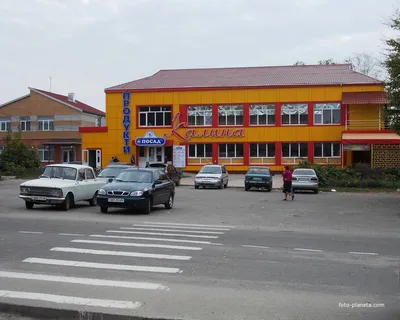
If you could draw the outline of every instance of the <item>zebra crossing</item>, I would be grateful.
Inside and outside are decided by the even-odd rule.
[[[84,235],[73,233],[58,233],[60,242],[69,241],[68,246],[57,245],[49,249],[47,254],[28,256],[21,260],[21,268],[9,270],[0,270],[0,302],[18,303],[40,305],[42,303],[60,307],[70,306],[74,309],[77,305],[81,311],[99,307],[120,310],[133,310],[142,306],[147,301],[135,301],[144,296],[136,290],[144,290],[148,292],[172,292],[168,285],[152,281],[151,274],[159,280],[168,275],[178,277],[195,255],[209,247],[224,245],[217,241],[235,226],[230,226],[151,222],[144,222],[113,229],[108,229],[101,233]],[[46,236],[45,232],[31,231],[22,231],[25,237],[37,237]],[[115,299],[115,296],[126,297],[129,294],[129,299]],[[124,290],[119,296],[114,290]],[[94,287],[100,288],[97,290],[85,290]],[[113,291],[102,290],[106,288],[113,288]],[[137,281],[146,278],[150,281]]]

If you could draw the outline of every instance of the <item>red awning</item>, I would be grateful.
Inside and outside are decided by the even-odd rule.
[[[342,95],[342,103],[345,104],[388,104],[389,102],[386,92],[344,92]]]
[[[356,145],[363,144],[400,144],[400,136],[395,133],[381,132],[383,133],[342,133],[342,144],[358,144]]]

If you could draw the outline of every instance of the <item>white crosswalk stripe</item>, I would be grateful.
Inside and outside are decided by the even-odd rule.
[[[219,237],[218,236],[198,235],[179,234],[175,233],[168,233],[158,232],[160,233],[154,232],[132,231],[112,230],[108,230],[105,232],[110,233],[132,234],[147,235],[167,236],[180,237],[199,238],[216,239]]]
[[[136,309],[143,305],[145,301],[135,301],[135,291],[129,294],[129,301],[125,301],[126,292],[122,292],[116,297],[111,291],[104,291],[104,287],[122,290],[145,290],[153,293],[170,290],[166,284],[143,281],[147,275],[177,277],[183,272],[188,262],[194,259],[196,252],[203,251],[205,247],[223,246],[217,241],[235,226],[171,223],[146,222],[131,225],[118,227],[118,230],[106,230],[97,234],[86,234],[62,232],[57,233],[61,242],[67,240],[70,246],[54,246],[49,249],[50,257],[42,256],[29,256],[22,260],[24,265],[23,270],[0,270],[0,301],[36,301],[36,303],[53,303],[57,305],[75,305],[80,307],[101,307],[121,309]],[[33,282],[40,283],[48,283],[48,286],[41,284],[35,293],[28,285]],[[38,234],[45,236],[46,232],[32,231],[20,231],[21,234],[33,235]],[[127,282],[123,280],[127,272],[132,275]],[[130,281],[135,276],[140,277],[141,281]],[[13,282],[17,284],[9,288],[5,287]],[[27,272],[27,268],[35,270],[34,272]],[[75,296],[75,292],[79,292],[82,296]],[[112,299],[117,297],[123,297],[122,300]],[[90,291],[84,287],[95,289]],[[183,254],[176,254],[180,250]],[[83,289],[77,291],[75,287]],[[58,283],[63,285],[55,287]],[[98,276],[89,276],[93,274]]]

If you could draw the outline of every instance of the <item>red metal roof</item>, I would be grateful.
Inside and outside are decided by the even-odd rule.
[[[345,104],[388,104],[389,102],[386,92],[344,92],[342,95],[342,103]]]
[[[350,64],[337,64],[335,65],[315,65],[293,66],[277,66],[255,67],[200,69],[162,70],[151,76],[123,84],[107,88],[106,91],[135,90],[186,89],[191,89],[247,87],[293,86],[336,85],[367,84],[382,84],[379,80],[375,79],[352,70]]]
[[[66,96],[43,90],[33,88],[29,88],[32,90],[40,94],[46,95],[63,103],[67,104],[71,106],[79,109],[83,112],[101,116],[105,116],[105,112],[102,111],[88,105],[78,100],[75,100],[75,102],[68,100],[68,96]]]

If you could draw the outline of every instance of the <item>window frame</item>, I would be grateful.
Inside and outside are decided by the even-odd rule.
[[[30,118],[31,117],[21,117],[19,123],[19,127],[20,131],[24,132],[28,132],[31,131],[32,122]],[[22,125],[23,124],[25,124],[25,128],[23,130]],[[29,127],[29,129],[26,128]]]
[[[0,121],[0,132],[10,132],[12,131],[11,122],[11,118],[1,118]],[[3,124],[4,126],[4,131],[3,128]]]
[[[289,142],[287,143],[282,143],[282,148],[281,155],[282,158],[307,158],[309,154],[308,145],[308,143],[306,142],[292,142],[294,143]],[[292,145],[294,145],[297,144],[298,148],[298,154],[297,156],[293,156],[292,153]],[[288,150],[289,154],[288,156],[284,156],[283,152],[283,146],[286,144],[290,145]],[[301,145],[307,146],[306,147],[306,151],[307,149],[306,155],[301,155]]]
[[[325,126],[323,125],[330,126],[340,126],[342,123],[342,111],[343,105],[339,102],[322,102],[317,103],[313,103],[313,124],[317,126]],[[319,124],[316,120],[316,106],[318,105],[339,105],[339,109],[331,108],[321,108],[321,112],[320,117],[321,117],[321,121]],[[324,123],[323,109],[324,110],[330,110],[330,114],[331,122],[329,123]],[[336,122],[333,122],[334,117],[333,116],[333,111],[335,110],[339,110],[339,122],[335,123]]]
[[[54,146],[49,146],[49,148],[38,148],[38,150],[37,150],[39,154],[40,162],[55,162],[55,150]],[[46,160],[44,156],[46,151],[48,152],[48,159]],[[50,159],[50,154],[52,154],[52,158],[54,159]],[[41,153],[43,154],[43,158],[42,160]],[[50,153],[51,152],[53,153]]]
[[[218,105],[218,115],[217,113],[218,121],[218,126],[223,127],[240,127],[244,126],[244,104],[222,104]],[[228,124],[228,113],[224,116],[219,114],[225,111],[226,112],[233,112],[234,114],[235,124]],[[225,120],[226,124],[221,124],[220,117],[225,117]],[[238,125],[237,120],[238,116],[241,116],[242,121]],[[240,109],[231,109],[235,107],[241,107],[241,111]],[[232,110],[226,110],[220,108],[227,108],[227,107]],[[236,114],[236,112],[241,112],[241,114]]]
[[[308,120],[309,112],[308,108],[309,106],[307,102],[303,103],[298,102],[300,103],[282,103],[281,106],[280,118],[282,127],[283,126],[306,126],[310,125]],[[297,111],[297,115],[298,123],[290,123],[292,122],[291,118],[292,114],[284,114],[283,111],[285,106],[289,106],[289,107],[293,106],[297,106],[297,109],[301,108],[299,107],[301,106],[305,106],[306,113],[305,114],[301,114]],[[307,116],[306,117],[306,123],[301,123],[301,116],[303,115]],[[288,116],[289,121],[288,123],[284,123],[283,118],[284,116]]]
[[[275,126],[276,124],[276,104],[274,103],[261,103],[257,104],[253,103],[249,105],[249,126],[255,126],[253,127],[260,126]],[[256,108],[257,107],[266,107],[267,111],[269,109],[268,107],[273,107],[273,115],[266,114],[266,123],[264,124],[260,123],[260,115],[258,114],[254,115],[257,117],[257,122],[256,124],[252,124],[252,116],[255,116],[251,114],[252,112],[252,108]],[[269,119],[270,116],[273,116],[274,119],[273,122],[270,122]]]
[[[269,142],[262,143],[256,142],[258,143],[249,143],[249,158],[262,158],[271,159],[275,159],[276,155],[276,146],[274,142],[267,143]],[[260,145],[265,145],[266,147],[266,156],[260,156]],[[252,145],[256,145],[257,147],[257,154],[256,156],[252,156],[251,153],[251,147]],[[269,156],[268,144],[269,145],[273,145],[274,147],[274,154],[273,156]]]
[[[212,127],[213,123],[213,106],[211,105],[188,105],[187,108],[187,123],[188,127]],[[194,115],[195,119],[195,124],[190,124],[189,118],[190,114],[188,113],[193,112],[198,112],[201,110],[190,110],[190,108],[209,108],[209,110],[203,110],[204,114],[202,115]],[[197,122],[197,118],[202,118],[203,120],[203,124],[198,124]],[[212,115],[208,118],[207,118],[205,113],[209,111]],[[206,124],[206,119],[209,119],[209,124]]]
[[[222,143],[218,144],[218,158],[225,159],[237,159],[244,158],[244,144],[242,143]],[[229,156],[228,153],[228,145],[234,145],[234,150],[235,156]],[[242,154],[241,156],[237,156],[237,145],[241,145],[242,147]],[[221,156],[221,146],[225,146],[225,150],[226,156]]]
[[[43,117],[43,119],[40,119],[40,117],[37,121],[37,130],[40,131],[55,131],[54,121],[54,117]],[[47,124],[48,129],[45,129],[45,124]],[[42,129],[40,125],[40,124],[42,123]]]
[[[314,158],[322,159],[325,158],[341,158],[342,154],[342,147],[341,142],[314,142],[313,145]],[[330,148],[331,154],[330,156],[324,156],[324,144],[330,144]],[[321,156],[317,156],[315,155],[316,153],[315,151],[316,147],[319,143],[321,146]],[[338,156],[334,156],[334,146],[335,144],[339,145],[339,154]]]
[[[193,159],[200,158],[212,158],[212,144],[210,143],[196,143],[192,144],[189,144],[188,147],[188,158],[195,158]],[[198,155],[198,147],[202,145],[203,147],[204,155],[203,157],[199,156]],[[190,146],[194,146],[195,148],[195,156],[191,156],[190,153]],[[211,152],[210,156],[207,156],[206,145],[210,145],[211,151],[209,152]]]
[[[173,109],[172,105],[139,105],[141,106],[137,106],[137,127],[140,128],[165,128],[172,127],[172,120],[173,116],[172,109]],[[157,121],[157,113],[162,113],[163,115],[163,125],[156,125]],[[150,125],[148,125],[149,120],[148,117],[149,114],[154,114],[154,124]],[[169,112],[170,118],[170,124],[165,125],[166,121],[166,114],[168,114]],[[145,115],[145,119],[146,125],[142,125],[141,122],[141,115]],[[159,110],[157,110],[151,111],[151,108],[159,108]],[[140,111],[145,108],[149,108],[149,110],[147,111]],[[169,110],[162,110],[162,108],[169,108]]]

